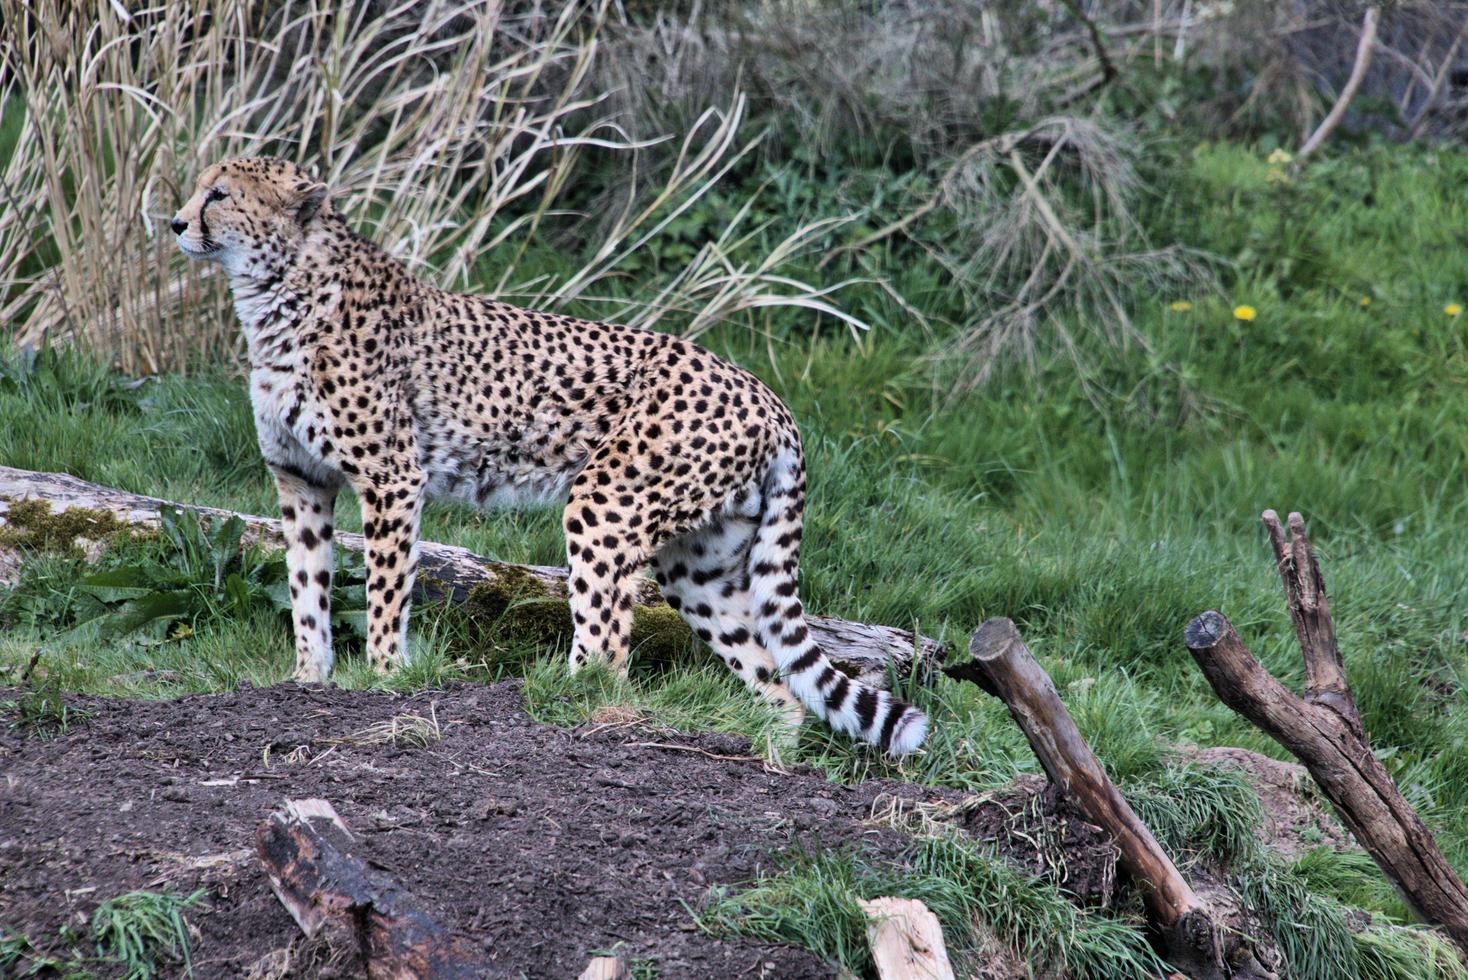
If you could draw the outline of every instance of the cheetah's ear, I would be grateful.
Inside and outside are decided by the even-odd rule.
[[[296,213],[298,221],[303,225],[316,215],[327,198],[328,190],[324,183],[303,180],[296,183],[292,189],[292,198],[290,206]]]

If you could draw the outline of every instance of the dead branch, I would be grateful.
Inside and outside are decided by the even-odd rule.
[[[1422,105],[1412,123],[1407,135],[1407,141],[1418,139],[1437,108],[1438,101],[1451,70],[1456,61],[1459,50],[1468,34],[1468,20],[1465,20],[1451,43],[1432,80]]]
[[[1441,926],[1458,946],[1468,953],[1468,889],[1444,858],[1419,814],[1413,809],[1371,749],[1344,675],[1320,570],[1299,513],[1290,513],[1288,542],[1273,510],[1262,515],[1270,534],[1307,671],[1307,689],[1303,699],[1284,686],[1251,654],[1227,618],[1217,611],[1204,612],[1187,625],[1184,641],[1221,701],[1279,742],[1304,764],[1355,838],[1369,852],[1421,920]]]
[[[328,801],[316,799],[286,802],[285,807],[260,824],[257,834],[257,852],[278,898],[308,938],[326,930],[333,940],[361,953],[369,978],[456,980],[503,975],[472,942],[448,934],[388,876],[372,869],[352,852],[356,849],[354,837]]]
[[[1101,73],[1096,79],[1079,88],[1064,94],[1058,101],[1058,105],[1063,107],[1100,90],[1117,78],[1119,73],[1107,50],[1102,34],[1093,18],[1088,16],[1076,0],[1062,0],[1063,5],[1080,21],[1086,32],[1097,59]]]
[[[1362,83],[1371,63],[1380,14],[1380,6],[1372,6],[1367,9],[1363,18],[1360,38],[1351,73],[1330,111],[1296,154],[1296,162],[1302,161],[1320,147],[1331,134],[1344,116]]]
[[[273,547],[284,544],[279,520],[209,507],[176,503],[93,484],[66,474],[38,472],[0,466],[0,524],[4,519],[8,504],[31,498],[47,501],[55,511],[79,508],[110,514],[126,525],[150,528],[159,526],[161,508],[172,507],[217,520],[241,517],[251,540]],[[873,686],[890,686],[889,668],[906,675],[916,663],[941,663],[946,651],[939,642],[920,636],[914,648],[914,634],[906,630],[812,615],[806,619],[813,636],[838,668]],[[500,582],[508,586],[534,582],[547,598],[565,599],[568,573],[565,568],[497,562],[456,546],[424,542],[421,546],[417,597],[464,603],[477,585]],[[647,579],[637,598],[638,606],[655,607],[665,603],[654,582]],[[334,540],[343,548],[361,552],[364,542],[359,534],[339,533]]]
[[[1289,539],[1274,510],[1263,511],[1262,520],[1268,530],[1279,574],[1284,587],[1291,617],[1303,655],[1307,674],[1306,701],[1327,705],[1344,719],[1355,735],[1363,735],[1359,713],[1350,695],[1336,638],[1323,576],[1305,532],[1301,514],[1289,514]]]
[[[971,661],[944,668],[948,676],[972,682],[1004,702],[1052,782],[1094,822],[1113,836],[1119,852],[1119,864],[1140,887],[1151,918],[1160,933],[1169,959],[1195,977],[1269,977],[1274,975],[1259,963],[1246,937],[1224,928],[1208,904],[1197,895],[1109,777],[1081,735],[1047,673],[1028,650],[1011,620],[1002,618],[985,621],[970,642]]]

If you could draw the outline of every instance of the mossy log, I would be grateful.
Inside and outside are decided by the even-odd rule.
[[[171,502],[94,484],[66,474],[31,471],[0,466],[0,547],[21,545],[67,548],[123,531],[149,531],[159,526],[161,508],[172,507],[214,519],[242,518],[249,538],[270,547],[283,542],[280,520],[203,506]],[[444,600],[461,606],[471,615],[494,623],[513,607],[515,630],[546,640],[570,635],[566,568],[498,562],[453,545],[421,543],[418,599]],[[890,670],[905,676],[916,663],[941,663],[945,650],[937,641],[896,628],[810,615],[807,620],[812,634],[838,668],[874,686],[888,687]],[[633,639],[639,651],[683,649],[693,638],[683,620],[665,603],[654,581],[644,580],[635,612]],[[359,534],[339,533],[334,540],[345,549],[360,551],[364,542]],[[42,513],[41,500],[50,506]]]

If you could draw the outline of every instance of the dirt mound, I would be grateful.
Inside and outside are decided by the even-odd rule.
[[[1118,886],[1127,884],[1118,877],[1118,849],[1105,829],[1088,821],[1083,813],[1060,793],[1058,788],[1040,776],[1023,776],[1003,793],[985,799],[981,805],[966,807],[958,825],[976,838],[992,841],[1009,864],[1068,891],[1079,904],[1102,909],[1115,905],[1120,895]]]
[[[1289,861],[1314,847],[1327,846],[1337,849],[1357,849],[1357,844],[1316,788],[1307,770],[1302,765],[1276,760],[1249,750],[1235,747],[1211,747],[1192,751],[1186,755],[1200,765],[1240,769],[1258,793],[1267,818],[1259,833],[1262,842]]]
[[[827,977],[835,969],[802,949],[706,936],[694,929],[684,903],[697,908],[710,886],[747,881],[781,848],[856,846],[875,858],[899,856],[906,838],[867,821],[876,794],[934,799],[934,792],[884,781],[843,788],[812,772],[774,773],[750,758],[747,742],[714,735],[660,735],[625,725],[600,725],[578,732],[539,726],[523,712],[519,684],[466,685],[408,696],[286,686],[154,702],[87,698],[67,699],[94,717],[66,735],[46,742],[0,728],[0,922],[42,943],[64,925],[82,928],[98,902],[136,888],[207,893],[205,904],[188,915],[200,933],[194,945],[197,976],[262,975],[317,974],[323,952],[302,947],[296,926],[273,896],[252,851],[257,824],[286,798],[322,797],[331,801],[361,840],[361,856],[393,875],[445,926],[482,943],[497,965],[535,977],[574,977],[592,953],[619,945],[629,957],[654,960],[666,976]]]

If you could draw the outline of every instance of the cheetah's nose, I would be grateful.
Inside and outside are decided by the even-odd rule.
[[[170,226],[176,235],[181,234],[188,228],[188,222],[178,217],[171,219]]]

